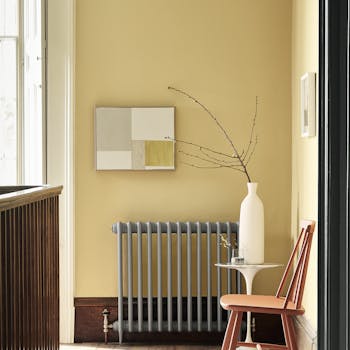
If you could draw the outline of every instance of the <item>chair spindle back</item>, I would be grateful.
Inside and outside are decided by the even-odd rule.
[[[308,264],[313,234],[315,226],[315,222],[310,220],[305,220],[301,222],[301,231],[298,238],[283,275],[275,297],[281,297],[282,290],[286,283],[288,274],[292,268],[294,260],[297,256],[297,263],[289,285],[284,304],[284,308],[287,306],[288,302],[292,302],[296,307],[300,309],[303,295]]]

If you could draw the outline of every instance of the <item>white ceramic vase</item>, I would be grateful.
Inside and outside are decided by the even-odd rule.
[[[243,254],[245,263],[252,264],[260,264],[264,262],[264,208],[261,200],[256,193],[258,184],[256,183],[247,183],[248,189],[248,193],[241,204],[240,212],[239,235],[239,249]]]

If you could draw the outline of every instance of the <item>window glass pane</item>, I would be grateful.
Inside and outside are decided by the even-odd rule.
[[[17,65],[16,39],[0,39],[0,184],[5,185],[16,184],[17,180],[16,161],[17,155],[16,147],[17,143]]]
[[[18,36],[18,0],[0,0],[0,36]]]
[[[42,56],[41,15],[41,0],[24,1],[24,56],[23,89],[24,112],[23,119],[24,123],[23,138],[24,150],[23,148],[24,170],[24,177],[23,182],[27,185],[43,183],[43,144],[42,115]]]

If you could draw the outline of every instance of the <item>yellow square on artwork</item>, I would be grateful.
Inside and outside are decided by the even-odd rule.
[[[170,167],[174,166],[174,148],[173,141],[145,141],[145,166],[166,167]]]

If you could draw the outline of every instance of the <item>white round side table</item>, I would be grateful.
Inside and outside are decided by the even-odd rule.
[[[216,263],[215,266],[222,268],[234,269],[240,272],[244,277],[246,285],[246,294],[251,296],[252,292],[252,287],[254,278],[257,273],[263,269],[280,267],[284,265],[280,264],[269,263],[257,264],[246,264],[220,263]],[[247,329],[245,342],[252,342],[251,333],[251,313],[247,311]],[[250,350],[252,347],[240,347],[236,348],[242,350]]]

